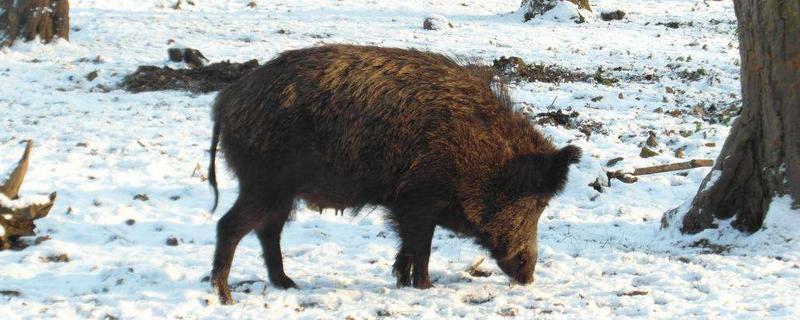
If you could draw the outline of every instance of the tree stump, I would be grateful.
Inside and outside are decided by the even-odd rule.
[[[19,238],[25,236],[31,236],[35,235],[35,226],[34,221],[47,216],[54,203],[56,196],[55,192],[50,194],[47,201],[38,202],[24,201],[20,201],[18,193],[23,181],[28,168],[29,157],[33,143],[29,140],[22,157],[17,166],[11,173],[7,179],[0,184],[0,251],[16,247],[25,247],[18,244]]]
[[[26,41],[32,41],[38,37],[44,43],[49,43],[56,37],[69,40],[69,0],[0,0],[0,47],[12,45],[16,39],[22,38]]]
[[[554,8],[558,2],[564,1],[568,1],[578,6],[579,10],[580,9],[591,11],[591,8],[589,4],[589,0],[523,0],[521,4],[521,9],[525,11],[524,17],[524,21],[526,22],[533,18],[542,14]]]

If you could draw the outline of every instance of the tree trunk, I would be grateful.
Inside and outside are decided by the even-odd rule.
[[[69,39],[69,0],[0,0],[0,47],[12,45],[16,39],[22,38],[26,41],[34,40],[38,36],[43,43],[50,43],[54,37]]]
[[[800,39],[800,1],[764,0],[734,0],[737,15],[740,45],[743,100],[742,114],[736,120],[712,171],[703,181],[689,208],[678,208],[667,212],[662,220],[662,228],[674,222],[680,225],[681,232],[693,234],[709,228],[716,228],[715,220],[733,218],[732,227],[751,234],[761,228],[771,201],[775,196],[789,195],[794,199],[793,207],[797,207],[800,199]]]
[[[523,0],[521,4],[521,9],[525,11],[524,17],[524,21],[527,21],[550,10],[555,7],[556,4],[561,1],[568,1],[573,3],[577,5],[579,9],[591,11],[589,0]]]

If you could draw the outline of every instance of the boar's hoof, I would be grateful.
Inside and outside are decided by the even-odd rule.
[[[422,280],[415,280],[413,286],[414,288],[424,290],[433,287],[429,279],[424,279]]]
[[[397,279],[397,286],[398,288],[409,287],[411,286],[411,279],[409,274],[398,274],[396,275]]]
[[[279,277],[270,278],[271,283],[277,287],[283,289],[291,289],[289,288],[299,289],[299,288],[292,279],[287,276],[283,275],[285,276]]]
[[[220,284],[215,282],[213,285],[213,290],[217,292],[219,301],[222,305],[233,305],[235,302],[232,297],[230,290],[227,283]]]
[[[411,265],[409,261],[401,256],[398,256],[398,258],[395,262],[393,267],[392,274],[396,277],[397,281],[397,288],[410,287],[412,283],[411,276]]]

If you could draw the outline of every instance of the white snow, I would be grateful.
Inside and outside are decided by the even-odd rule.
[[[42,195],[26,195],[18,199],[13,200],[4,195],[0,193],[0,207],[11,209],[18,209],[27,207],[32,205],[41,204],[45,204],[49,202],[49,197]]]
[[[710,230],[688,237],[660,229],[661,214],[688,201],[696,192],[710,168],[643,176],[634,185],[615,181],[601,193],[587,186],[602,173],[609,158],[624,157],[614,170],[682,161],[672,151],[683,146],[686,159],[716,158],[730,129],[728,120],[711,121],[691,112],[698,105],[722,110],[740,106],[739,54],[731,1],[667,0],[638,1],[592,0],[595,8],[625,10],[625,21],[581,23],[541,18],[523,24],[514,13],[520,1],[482,0],[437,1],[311,0],[258,1],[256,8],[247,7],[248,0],[184,1],[182,10],[171,10],[172,0],[127,1],[73,0],[71,40],[47,45],[20,42],[0,52],[0,165],[18,162],[21,140],[35,139],[23,196],[58,191],[60,195],[48,217],[37,221],[39,233],[53,239],[20,251],[0,251],[0,290],[19,291],[20,297],[0,295],[0,313],[9,318],[231,319],[236,318],[372,319],[387,316],[398,318],[495,318],[513,314],[518,318],[800,318],[796,293],[800,283],[798,213],[784,197],[773,202],[763,230],[749,236],[730,230]],[[536,283],[531,286],[509,286],[509,281],[489,259],[481,267],[494,273],[488,278],[471,278],[466,271],[475,258],[487,254],[469,241],[437,229],[430,268],[435,287],[426,291],[395,287],[391,269],[398,239],[385,223],[381,208],[352,218],[318,214],[299,206],[296,219],[285,228],[282,241],[287,272],[302,289],[283,291],[269,286],[257,239],[249,235],[239,245],[230,280],[256,283],[234,287],[235,306],[220,306],[204,278],[210,272],[217,220],[236,198],[236,182],[220,168],[221,210],[210,214],[212,196],[206,182],[192,173],[197,165],[206,168],[211,134],[210,105],[215,95],[173,91],[133,94],[116,89],[104,94],[97,85],[112,87],[141,64],[180,66],[166,61],[169,39],[200,50],[212,61],[258,59],[263,63],[281,51],[327,43],[353,43],[416,48],[483,58],[489,63],[500,56],[518,56],[531,63],[554,64],[592,74],[601,66],[605,74],[626,80],[611,86],[585,82],[512,84],[512,99],[518,107],[535,113],[559,110],[579,112],[578,120],[603,124],[589,136],[579,130],[545,125],[541,130],[559,146],[573,143],[584,149],[582,163],[572,166],[566,192],[553,199],[540,220]],[[419,26],[430,13],[445,16],[458,27],[429,32]],[[657,132],[659,156],[644,159],[637,156],[650,130]],[[727,248],[720,254],[692,245],[702,238]],[[689,82],[678,75],[703,69],[706,75]],[[68,263],[46,262],[49,255],[67,254]],[[179,240],[178,247],[164,244],[171,236]],[[662,25],[668,21],[681,23],[677,30]],[[98,77],[90,82],[84,76],[97,69]],[[133,200],[136,194],[147,194],[149,201]]]
[[[704,187],[700,192],[704,192],[708,190],[715,185],[717,181],[721,176],[723,171],[719,170],[712,170],[709,175],[710,175]]]
[[[584,10],[580,10],[577,5],[572,3],[568,1],[558,1],[553,9],[546,12],[539,17],[534,18],[534,20],[538,18],[539,19],[552,20],[565,22],[574,20],[581,16],[591,16],[591,12]]]

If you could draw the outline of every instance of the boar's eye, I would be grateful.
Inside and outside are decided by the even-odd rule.
[[[515,274],[520,274],[523,270],[523,268],[526,264],[526,258],[521,256],[519,257],[518,258],[518,262],[517,269]]]

